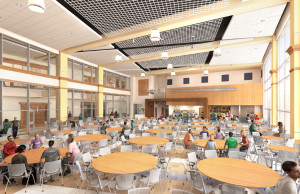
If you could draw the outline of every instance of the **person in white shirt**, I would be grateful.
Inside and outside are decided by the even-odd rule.
[[[285,176],[281,177],[275,187],[274,194],[299,194],[299,191],[297,191],[297,186],[296,182],[299,177],[300,179],[300,167],[295,162],[291,161],[286,161],[282,164],[282,168],[283,170],[286,174]]]
[[[221,131],[220,126],[217,126],[217,131],[215,133],[215,139],[220,139],[224,140],[225,139],[225,135],[223,131]]]

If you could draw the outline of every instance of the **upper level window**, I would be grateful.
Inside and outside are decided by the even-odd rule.
[[[244,73],[244,80],[252,80],[252,73]]]
[[[208,76],[202,76],[201,81],[203,83],[208,83]]]
[[[183,78],[183,84],[189,84],[189,80],[190,82],[189,78]]]
[[[172,79],[167,79],[167,85],[172,85]]]
[[[226,75],[222,75],[222,82],[226,82],[229,81],[229,74],[224,74]]]

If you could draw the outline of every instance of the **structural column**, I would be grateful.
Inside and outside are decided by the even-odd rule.
[[[290,56],[290,132],[291,138],[300,139],[300,10],[300,0],[291,0],[290,3],[290,46],[287,51]]]
[[[67,110],[68,104],[68,83],[67,79],[68,75],[68,55],[62,52],[60,52],[59,55],[59,78],[60,76],[59,83],[59,96],[58,103],[59,115],[57,116],[59,120],[64,121],[66,121],[68,117],[68,108]]]
[[[276,126],[277,126],[277,94],[278,96],[277,87],[277,70],[278,72],[277,66],[278,60],[277,62],[278,50],[278,46],[277,41],[275,36],[273,36],[272,43],[272,52],[271,68],[270,72],[271,74],[271,105],[271,125]]]
[[[100,67],[99,65],[97,74],[98,76],[97,75],[98,92],[96,96],[97,96],[96,102],[97,101],[96,105],[97,107],[97,115],[98,117],[102,117],[104,116],[103,113],[103,101],[104,103],[103,94],[103,75],[104,75],[103,71],[103,67]]]

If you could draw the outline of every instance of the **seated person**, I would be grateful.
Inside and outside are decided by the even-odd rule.
[[[106,128],[110,128],[110,123],[108,119],[106,122]]]
[[[226,141],[224,147],[225,150],[226,148],[226,144],[228,146],[227,151],[228,153],[229,149],[230,148],[237,148],[238,143],[237,140],[232,137],[233,135],[233,133],[231,132],[229,132],[229,137]]]
[[[249,129],[251,136],[253,132],[257,132],[255,124],[255,120],[253,119],[250,121],[252,122],[249,128]]]
[[[83,117],[81,112],[79,115],[79,120],[83,120]]]
[[[3,128],[0,132],[0,134],[6,135],[8,131],[9,128],[11,128],[11,123],[9,123],[8,119],[5,119],[3,124]]]
[[[31,144],[30,148],[33,149],[37,149],[42,147],[43,145],[42,139],[40,139],[39,134],[35,134],[35,140],[34,138],[31,142]]]
[[[13,156],[12,160],[12,164],[25,164],[27,170],[30,170],[28,166],[26,155],[25,157],[22,153],[24,152],[24,148],[23,146],[19,146],[16,150],[16,153],[19,153],[17,154],[14,156]]]
[[[186,149],[187,147],[187,150],[190,146],[192,142],[192,129],[189,129],[187,134],[185,135],[184,140],[184,145]]]
[[[101,121],[98,126],[98,131],[101,131],[102,125],[103,127],[103,122]]]
[[[217,126],[217,131],[215,133],[215,139],[220,139],[224,140],[225,138],[225,133],[222,131],[221,130],[220,126]]]
[[[135,127],[134,120],[131,120],[131,129],[132,131]]]
[[[206,126],[203,126],[203,129],[200,133],[200,138],[203,137],[203,134],[206,133],[208,138],[209,136],[209,132],[207,130]]]
[[[122,128],[122,130],[120,134],[120,138],[123,134],[124,135],[125,130],[129,130],[128,129],[127,121],[125,119],[124,124]]]
[[[101,128],[100,127],[101,133],[102,134],[106,134],[106,127],[107,129],[106,124],[104,121],[103,124]]]
[[[297,190],[297,181],[299,177],[300,179],[300,169],[296,162],[290,161],[285,161],[282,165],[282,169],[286,174],[278,180],[278,182],[276,185],[273,193],[276,194],[296,194],[300,192],[298,191]]]
[[[10,155],[14,154],[17,148],[16,143],[15,145],[14,139],[12,135],[9,135],[7,138],[9,142],[4,145],[3,154],[6,157]]]
[[[260,120],[258,116],[259,115],[255,115],[254,120]]]
[[[214,141],[214,137],[212,134],[209,138],[209,141],[208,139],[207,143],[205,147],[210,148],[208,149],[213,150],[217,149],[216,146],[216,142]]]
[[[240,134],[242,137],[242,142],[238,143],[241,145],[240,150],[242,152],[246,151],[247,149],[248,151],[249,145],[249,141],[246,135],[244,130],[242,130],[241,129]]]

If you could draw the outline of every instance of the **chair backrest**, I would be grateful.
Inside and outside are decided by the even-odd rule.
[[[150,194],[150,188],[148,187],[143,187],[141,188],[137,188],[128,190],[128,194]]]
[[[252,135],[255,136],[260,136],[260,133],[258,132],[252,132]]]
[[[159,126],[153,126],[153,129],[159,129]]]
[[[45,174],[52,174],[61,173],[61,160],[58,160],[50,162],[46,162],[45,161],[43,170]]]
[[[205,150],[205,157],[208,158],[217,158],[218,157],[217,154],[216,150]]]
[[[126,136],[121,136],[121,141],[126,142],[127,141],[125,137]]]
[[[62,132],[58,133],[55,133],[54,137],[55,136],[57,138],[64,138],[64,135],[66,135]]]
[[[229,158],[233,158],[240,159],[240,152],[238,151],[229,151],[228,156]]]
[[[117,130],[113,130],[112,132],[111,130],[111,136],[117,136],[118,135],[118,131]]]
[[[20,134],[19,139],[30,139],[30,136],[28,135],[21,135]]]
[[[117,190],[128,190],[132,188],[133,188],[134,180],[134,174],[126,174],[122,175],[117,175],[115,180],[116,182]]]
[[[142,137],[149,136],[150,136],[150,133],[142,133]]]
[[[103,139],[99,140],[99,147],[106,147],[108,144],[108,139]]]
[[[150,174],[148,178],[148,184],[146,185],[152,185],[157,183],[160,182],[160,178],[161,172],[162,169],[160,168],[156,168],[158,169],[155,169],[151,171],[150,170]]]
[[[104,148],[100,148],[99,152],[100,156],[107,155],[107,154],[111,154],[111,150],[110,147],[106,147]]]
[[[281,137],[285,139],[286,140],[288,140],[290,138],[290,134],[285,134],[281,133],[280,136]]]
[[[58,131],[58,129],[56,128],[50,128],[49,131],[52,132]]]
[[[152,151],[152,154],[154,154],[158,152],[158,145],[156,144],[150,144],[147,146],[151,147]]]
[[[129,134],[129,139],[137,137],[136,136],[136,134]]]
[[[295,141],[295,139],[288,139],[287,143],[286,141],[286,146],[290,147],[294,147]]]
[[[8,164],[8,171],[9,177],[19,177],[24,175],[27,176],[27,171],[24,163],[20,164]]]
[[[142,146],[142,152],[145,153],[151,154],[152,152],[152,147],[148,146]]]
[[[132,145],[121,145],[121,152],[132,152]]]
[[[79,170],[81,180],[83,181],[87,180],[86,174],[82,169],[79,161],[77,161],[75,162]]]
[[[125,130],[124,133],[124,135],[129,136],[130,132],[130,130]]]
[[[272,145],[285,145],[285,141],[283,140],[271,140],[270,143]]]
[[[278,161],[282,163],[286,161],[293,161],[297,163],[298,161],[298,152],[289,151],[285,151],[281,150],[278,153]]]
[[[188,154],[188,161],[190,162],[197,163],[197,159],[196,154],[195,152],[192,152]]]
[[[55,140],[54,143],[53,147],[63,147],[63,140]]]
[[[166,142],[165,149],[166,153],[167,152],[171,150],[172,149],[172,145],[173,143],[172,142],[168,142],[167,144]]]
[[[78,136],[86,135],[86,132],[80,131],[82,132],[78,132]]]
[[[81,158],[84,163],[91,163],[92,162],[92,158],[90,152],[86,152],[88,153],[82,154]]]
[[[173,189],[172,192],[172,194],[194,194],[188,191],[177,189]]]
[[[207,133],[203,133],[202,136],[203,139],[207,139]]]

